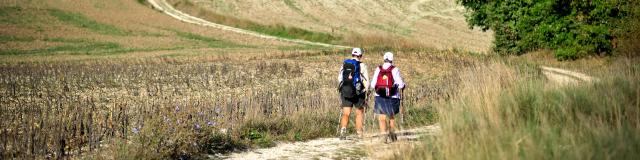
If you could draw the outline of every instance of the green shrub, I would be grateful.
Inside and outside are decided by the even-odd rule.
[[[273,140],[296,141],[302,141],[320,137],[334,136],[338,118],[329,115],[338,115],[331,112],[321,115],[297,115],[286,117],[274,118],[266,120],[262,119],[252,119],[244,123],[239,130],[240,138],[247,140],[260,147],[269,147],[274,145]]]
[[[121,144],[116,153],[115,157],[130,159],[161,159],[170,158],[174,159],[191,158],[198,158],[203,154],[209,154],[224,153],[238,149],[246,148],[246,144],[233,138],[230,134],[220,132],[216,124],[217,120],[207,118],[212,116],[204,114],[202,111],[198,111],[191,109],[180,110],[177,106],[175,110],[169,109],[163,109],[155,114],[158,116],[149,116],[144,118],[145,120],[136,124],[131,127],[129,139],[131,143]]]
[[[609,1],[603,0],[577,1],[557,1],[553,0],[531,1],[491,1],[457,0],[471,12],[467,16],[468,23],[473,26],[478,26],[485,30],[491,29],[495,32],[494,51],[500,54],[520,54],[539,49],[555,49],[557,59],[562,60],[569,60],[596,54],[610,55],[613,51],[612,41],[616,35],[615,33],[620,23],[629,20],[630,0]]]

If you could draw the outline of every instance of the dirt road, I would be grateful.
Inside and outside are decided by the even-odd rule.
[[[229,155],[212,155],[211,158],[234,159],[379,159],[391,156],[399,153],[404,149],[419,144],[419,137],[439,134],[442,133],[438,124],[418,128],[408,129],[404,131],[398,132],[398,141],[392,143],[386,144],[381,141],[378,135],[369,135],[362,139],[358,139],[352,136],[347,138],[347,140],[340,140],[337,138],[324,138],[312,140],[304,142],[286,143],[279,143],[276,147],[258,149],[237,153],[233,153]]]
[[[598,81],[598,79],[587,75],[582,73],[575,72],[557,68],[542,66],[541,67],[542,71],[545,76],[552,82],[556,83],[557,85],[562,86],[572,84],[577,84],[581,82],[591,82]]]
[[[338,45],[328,44],[308,41],[295,39],[289,39],[267,35],[251,31],[233,27],[215,23],[196,17],[187,14],[180,11],[176,9],[164,0],[147,0],[154,8],[164,13],[181,21],[194,24],[200,25],[217,29],[229,31],[237,33],[249,35],[262,38],[288,42],[310,45],[338,48],[350,48],[352,47]]]

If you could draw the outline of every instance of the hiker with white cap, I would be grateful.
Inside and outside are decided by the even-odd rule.
[[[405,84],[401,76],[398,68],[393,65],[393,53],[389,52],[386,52],[383,57],[384,63],[376,68],[370,85],[375,91],[375,102],[374,113],[378,115],[379,128],[381,133],[381,137],[385,143],[390,139],[392,141],[396,141],[398,136],[394,133],[395,127],[395,115],[399,113],[400,109],[400,96],[399,91],[405,87]],[[389,120],[389,125],[387,130],[387,117]]]
[[[362,48],[353,48],[350,59],[345,59],[342,67],[341,67],[338,78],[339,82],[339,88],[341,103],[341,114],[339,127],[340,137],[342,140],[346,139],[346,128],[348,124],[350,114],[352,107],[356,107],[355,127],[359,138],[363,138],[363,121],[366,92],[368,89],[369,84],[367,66],[361,62],[363,54]]]

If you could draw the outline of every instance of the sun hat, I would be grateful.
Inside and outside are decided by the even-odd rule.
[[[361,48],[353,48],[352,53],[352,55],[358,56],[362,56],[363,53]]]
[[[393,61],[393,53],[390,52],[386,52],[383,57],[384,60]]]

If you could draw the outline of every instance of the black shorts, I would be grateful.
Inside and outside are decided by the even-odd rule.
[[[364,106],[365,102],[365,96],[364,94],[362,95],[356,96],[352,98],[348,98],[341,96],[341,107],[354,107],[361,108]]]

